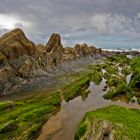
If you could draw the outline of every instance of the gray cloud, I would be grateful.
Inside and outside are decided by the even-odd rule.
[[[33,41],[38,42],[47,42],[48,38],[52,32],[57,32],[61,34],[63,39],[64,44],[73,44],[77,41],[82,42],[88,42],[94,38],[98,36],[111,34],[115,35],[119,35],[129,36],[133,38],[140,38],[140,1],[138,0],[5,0],[3,1],[1,0],[0,5],[0,15],[8,15],[16,17],[19,20],[14,22],[14,27],[18,27],[23,28],[25,32]],[[0,34],[1,34],[8,30],[7,28],[0,25]]]

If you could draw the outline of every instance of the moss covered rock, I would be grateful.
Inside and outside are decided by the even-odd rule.
[[[139,110],[127,109],[117,106],[110,106],[108,107],[102,108],[95,111],[86,113],[85,117],[84,118],[80,124],[76,131],[75,138],[75,140],[118,140],[139,140],[140,138],[140,112]]]
[[[80,78],[76,81],[69,85],[65,87],[64,92],[64,98],[67,102],[72,99],[80,95],[83,96],[85,96],[85,94],[88,94],[87,89],[89,87],[90,81],[91,80],[90,75],[85,75],[87,76],[84,76]]]

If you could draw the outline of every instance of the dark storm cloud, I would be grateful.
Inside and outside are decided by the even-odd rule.
[[[29,37],[33,40],[37,42],[41,42],[42,41],[46,42],[48,38],[52,32],[57,32],[61,34],[64,40],[64,44],[70,44],[73,40],[78,41],[88,41],[95,37],[100,35],[111,34],[120,34],[127,35],[131,36],[135,38],[139,38],[140,34],[140,0],[3,0],[5,1],[0,0],[0,15],[8,15],[17,17],[19,19],[15,24],[14,22],[14,27],[19,27],[23,28]],[[8,29],[0,27],[0,33]],[[21,20],[21,23],[18,21]]]

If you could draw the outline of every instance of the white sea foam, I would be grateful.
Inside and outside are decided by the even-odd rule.
[[[101,49],[105,51],[116,52],[125,52],[136,51],[140,52],[140,48],[103,48]]]

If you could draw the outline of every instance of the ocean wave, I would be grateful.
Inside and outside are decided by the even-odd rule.
[[[103,48],[101,49],[105,51],[116,52],[126,52],[135,51],[140,52],[140,48]]]

